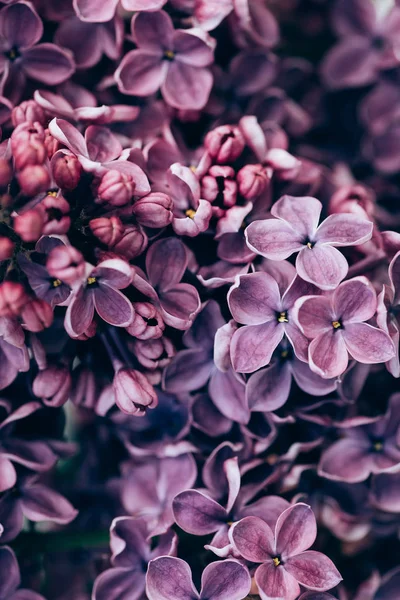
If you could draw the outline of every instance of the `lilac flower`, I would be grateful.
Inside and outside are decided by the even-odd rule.
[[[120,327],[126,327],[132,322],[134,314],[132,304],[119,290],[125,288],[131,283],[132,277],[130,266],[124,261],[120,259],[108,259],[100,263],[95,267],[88,265],[86,275],[86,280],[76,288],[71,297],[65,318],[65,326],[69,334],[73,337],[78,337],[88,329],[93,320],[95,309],[100,317],[109,324]]]
[[[331,296],[310,296],[299,299],[295,306],[295,319],[302,331],[311,341],[308,351],[310,368],[324,378],[330,378],[339,376],[346,370],[348,362],[348,354],[361,363],[370,364],[385,362],[394,357],[395,351],[393,344],[388,334],[365,322],[373,317],[376,311],[377,304],[376,293],[365,277],[357,277],[341,283]]]
[[[332,445],[322,454],[318,470],[320,475],[331,479],[353,483],[363,481],[372,473],[393,473],[400,470],[400,450],[398,442],[398,434],[400,423],[400,394],[396,394],[391,397],[387,413],[379,419],[365,419],[366,423],[356,426],[350,421],[346,428],[346,423],[342,425],[345,437]]]
[[[25,345],[25,338],[23,330],[17,320],[13,318],[1,317],[0,320],[0,389],[4,389],[13,382],[19,372],[25,372],[29,370],[29,358],[28,351]]]
[[[112,19],[119,4],[119,0],[74,0],[73,5],[76,13],[80,20],[91,22],[106,22]],[[127,11],[152,11],[159,10],[166,2],[166,0],[121,0],[122,7]]]
[[[173,201],[173,209],[174,217],[172,223],[173,228],[176,234],[193,237],[207,230],[212,216],[212,206],[207,200],[200,198],[200,185],[196,176],[190,168],[183,166],[178,163],[173,163],[170,168],[167,175],[167,189]]]
[[[296,261],[296,268],[300,277],[324,290],[334,289],[347,274],[348,266],[346,259],[334,246],[360,245],[371,238],[373,224],[354,215],[346,214],[336,214],[330,216],[318,227],[322,205],[317,199],[309,197],[302,197],[284,196],[271,208],[271,214],[278,218],[252,222],[245,231],[248,246],[252,251],[272,260],[282,260],[287,258],[295,252],[299,252]]]
[[[24,589],[18,589],[21,583],[21,579],[20,572],[17,560],[13,550],[6,546],[0,547],[0,572],[2,573],[2,577],[0,581],[0,600],[45,600],[43,596],[30,590]]]
[[[18,99],[22,91],[26,77],[32,78],[49,85],[56,85],[69,78],[75,70],[74,62],[68,50],[62,49],[51,43],[37,44],[43,34],[43,23],[30,3],[22,1],[4,7],[0,12],[0,28],[2,32],[1,41],[2,60],[0,62],[0,71],[3,75],[3,86],[7,79],[19,80],[20,89],[13,87],[12,92]]]
[[[241,600],[249,593],[251,585],[251,579],[247,568],[237,561],[232,559],[209,564],[205,569],[202,575],[200,595],[193,584],[191,571],[187,563],[182,559],[162,556],[150,562],[146,579],[146,593],[149,600]]]
[[[305,282],[297,276],[293,267],[287,263],[283,263],[280,267],[271,269],[275,277],[264,271],[260,271],[246,275],[239,275],[236,282],[228,292],[228,302],[231,313],[236,321],[245,325],[236,330],[232,337],[230,350],[233,367],[235,371],[247,373],[252,372],[268,364],[275,349],[281,341],[285,334],[292,345],[297,356],[300,360],[307,361],[307,354],[308,342],[296,323],[292,321],[291,310],[296,300],[306,294],[313,291],[313,286]]]
[[[110,529],[110,545],[112,553],[111,561],[112,567],[99,575],[94,584],[92,600],[120,600],[122,592],[128,594],[131,600],[138,600],[143,597],[146,583],[146,575],[147,563],[159,556],[176,554],[177,538],[175,532],[169,531],[161,535],[155,547],[151,549],[151,536],[145,518],[119,517],[112,521]]]
[[[213,40],[199,29],[185,30],[174,30],[171,18],[163,10],[149,13],[142,12],[133,17],[131,25],[131,33],[138,47],[125,56],[117,70],[115,76],[121,92],[139,96],[147,96],[154,93],[160,88],[166,102],[171,106],[182,109],[201,109],[207,101],[213,82],[211,71],[207,68],[213,61]]]
[[[58,278],[51,277],[45,267],[37,262],[31,261],[21,253],[18,257],[18,261],[19,265],[27,277],[31,288],[38,297],[46,301],[52,306],[63,304],[68,298],[71,292],[70,288]]]
[[[335,587],[342,579],[338,571],[330,559],[322,553],[313,551],[307,550],[315,541],[317,530],[315,517],[310,507],[302,502],[288,508],[278,517],[274,532],[260,517],[247,517],[234,524],[230,531],[230,537],[235,548],[244,559],[257,563],[262,563],[255,572],[255,580],[262,600],[279,597],[285,600],[295,600],[300,593],[300,585],[312,590],[325,591]]]

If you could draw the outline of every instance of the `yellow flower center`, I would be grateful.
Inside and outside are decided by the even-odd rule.
[[[281,563],[280,559],[278,557],[274,557],[273,560],[273,564],[274,562],[275,567],[278,567]]]
[[[187,209],[185,213],[189,218],[194,219],[195,215],[196,215],[196,211],[192,209]]]
[[[164,57],[168,60],[173,60],[175,56],[175,54],[172,50],[168,50],[164,52]]]
[[[55,288],[59,287],[62,283],[61,280],[57,279],[53,279],[52,283],[52,287]]]
[[[306,246],[310,249],[312,249],[313,246],[311,242],[307,242]]]
[[[341,328],[341,323],[338,321],[333,321],[332,324],[333,328],[336,329]]]
[[[196,173],[197,167],[194,165],[190,165],[190,167],[189,167],[192,172],[195,173]]]
[[[96,277],[90,276],[87,279],[87,281],[88,285],[92,285],[96,283]]]
[[[378,442],[374,443],[374,450],[377,451],[381,451],[383,448],[383,444],[381,442]]]
[[[58,192],[54,191],[51,190],[47,192],[47,196],[56,197],[57,197],[57,193]]]
[[[281,323],[288,322],[287,313],[285,312],[281,312],[278,317],[278,322]]]
[[[287,358],[289,354],[289,351],[287,350],[285,350],[281,352],[281,357],[283,358]]]

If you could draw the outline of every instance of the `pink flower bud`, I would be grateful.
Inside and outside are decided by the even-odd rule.
[[[82,279],[85,273],[85,262],[83,256],[75,247],[71,246],[59,245],[52,249],[47,259],[46,267],[50,276],[60,280],[69,285],[71,285]]]
[[[332,196],[329,205],[329,213],[350,213],[355,214],[363,218],[369,219],[373,217],[374,211],[374,199],[370,190],[360,184],[353,184],[355,185],[341,186]]]
[[[113,206],[122,206],[129,203],[133,195],[135,184],[131,176],[122,173],[116,170],[108,170],[103,176],[98,188],[98,196],[100,200]]]
[[[260,164],[247,164],[237,173],[237,178],[240,194],[248,200],[252,200],[258,197],[267,187],[270,181],[266,169]]]
[[[134,318],[131,324],[125,329],[129,334],[141,340],[155,339],[161,337],[165,327],[165,325],[159,312],[153,305],[147,302],[139,302],[133,303],[134,313]]]
[[[45,133],[44,143],[46,150],[47,156],[50,160],[54,154],[58,151],[60,147],[60,143],[52,136],[48,128],[47,130],[46,128]]]
[[[0,317],[11,317],[20,315],[22,309],[28,301],[28,297],[24,288],[23,285],[17,282],[6,281],[0,284]]]
[[[148,408],[155,408],[158,403],[157,395],[153,387],[149,382],[145,375],[138,371],[127,368],[122,368],[114,375],[113,385],[116,403],[121,410],[128,414],[133,414],[137,416],[143,416]]]
[[[42,299],[36,298],[27,303],[23,308],[21,315],[24,328],[34,333],[39,332],[47,328],[52,324],[53,318],[53,311],[50,305]]]
[[[209,170],[207,174],[202,178],[201,183],[202,189],[201,196],[206,200],[219,206],[228,207],[235,206],[237,194],[237,184],[235,180],[235,170],[228,166],[213,165]]]
[[[138,256],[146,249],[148,242],[147,236],[140,226],[130,225],[125,227],[123,235],[121,239],[112,249],[119,254],[130,260]]]
[[[135,202],[132,208],[132,211],[136,218],[138,223],[143,226],[153,228],[160,228],[165,227],[172,222],[173,215],[172,211],[173,205],[172,199],[166,194],[159,192],[154,192],[147,195]]]
[[[32,387],[34,395],[41,399],[47,406],[56,407],[62,406],[68,399],[71,387],[71,377],[68,369],[64,367],[60,367],[55,365],[51,365],[38,373],[34,379]]]
[[[5,188],[11,182],[13,175],[13,170],[9,161],[4,158],[0,158],[0,186],[1,188]]]
[[[0,261],[5,260],[7,260],[11,258],[13,254],[15,245],[9,238],[1,236],[0,239]]]
[[[17,174],[18,182],[24,195],[29,196],[34,196],[41,192],[46,191],[50,185],[50,177],[47,169],[41,165],[31,165],[27,166]]]
[[[54,155],[51,160],[51,166],[54,179],[56,183],[61,189],[72,190],[76,188],[79,182],[82,171],[82,167],[76,156],[66,151],[62,151]]]
[[[29,100],[21,102],[18,106],[13,108],[11,115],[12,123],[14,127],[27,122],[31,124],[36,122],[44,126],[46,122],[46,117],[42,107],[33,100]]]
[[[207,134],[205,140],[205,146],[210,155],[216,162],[221,164],[225,163],[234,162],[241,154],[245,146],[245,141],[243,136],[238,127],[229,125],[223,125],[214,129]]]
[[[111,247],[118,243],[122,238],[124,231],[124,227],[119,217],[113,216],[109,218],[103,217],[92,219],[89,224],[89,226],[93,234],[103,243]]]
[[[30,165],[41,165],[45,160],[47,155],[44,143],[45,134],[43,128],[39,122],[32,123],[26,122],[17,126],[11,136],[11,148],[15,164],[17,170],[21,170]]]
[[[163,368],[168,365],[175,353],[175,349],[171,341],[167,338],[162,337],[162,338],[143,341],[144,340],[135,340],[129,345],[140,364],[147,369],[154,370],[158,368]]]
[[[41,236],[44,223],[44,212],[36,207],[14,217],[13,225],[16,233],[26,242],[36,241]]]
[[[70,206],[66,199],[61,195],[54,192],[49,192],[45,198],[40,203],[39,207],[45,211],[45,223],[43,229],[43,234],[49,235],[50,234],[66,234],[70,227],[71,221],[69,216]]]

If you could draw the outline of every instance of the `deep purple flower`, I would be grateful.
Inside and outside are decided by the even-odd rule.
[[[248,246],[252,251],[272,260],[282,260],[287,258],[295,252],[299,252],[296,261],[296,269],[301,278],[312,283],[325,290],[334,289],[347,274],[348,266],[346,259],[334,246],[360,245],[371,238],[373,224],[354,215],[346,214],[336,214],[330,216],[318,227],[322,205],[317,199],[309,197],[302,197],[284,196],[271,208],[271,214],[278,218],[252,222],[245,231]]]
[[[278,597],[287,600],[295,600],[301,592],[299,584],[309,589],[320,591],[328,590],[336,586],[342,579],[338,571],[330,559],[322,553],[313,551],[307,550],[315,541],[317,530],[315,517],[310,507],[302,503],[298,503],[286,509],[278,518],[274,532],[260,517],[247,517],[234,524],[230,531],[230,537],[235,548],[244,559],[257,563],[262,563],[255,572],[255,580],[262,600]]]
[[[303,332],[311,341],[308,351],[310,368],[324,378],[336,377],[342,374],[347,367],[349,354],[356,360],[362,363],[371,364],[386,362],[395,356],[394,346],[388,334],[381,330],[367,323],[375,314],[377,305],[376,293],[366,278],[362,277],[356,277],[340,284],[336,290],[329,296],[305,296],[297,301],[295,307],[295,319]]]
[[[0,582],[0,596],[1,600],[45,600],[43,596],[30,590],[24,589],[18,589],[21,583],[21,579],[20,572],[17,560],[13,550],[6,546],[0,547],[0,571],[2,575]]]
[[[140,96],[148,96],[160,89],[166,102],[171,106],[182,109],[201,109],[207,101],[213,82],[211,71],[207,68],[213,61],[213,39],[199,29],[185,30],[174,30],[171,18],[163,10],[149,13],[142,12],[133,17],[131,25],[131,33],[138,47],[127,54],[123,59],[115,74],[120,90],[124,93]]]
[[[212,563],[206,567],[202,575],[200,595],[193,584],[191,571],[187,563],[182,559],[162,556],[150,562],[146,579],[146,593],[149,600],[241,600],[249,593],[251,585],[251,579],[247,568],[237,561],[233,559]]]
[[[21,268],[28,278],[29,284],[36,295],[47,302],[52,306],[62,304],[67,300],[71,292],[70,288],[58,278],[52,277],[44,266],[36,262],[30,260],[21,253],[18,257],[18,262]]]

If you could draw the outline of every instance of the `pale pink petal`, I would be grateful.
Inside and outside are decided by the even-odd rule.
[[[289,257],[291,254],[304,248],[304,236],[282,220],[276,219],[268,219],[266,220],[254,221],[245,229],[245,235],[248,247],[254,252],[272,260],[283,260]]]
[[[241,373],[248,373],[253,372],[260,368],[265,366],[270,362],[272,354],[284,335],[284,328],[276,321],[273,321],[260,325],[240,327],[233,335],[231,345],[231,357],[234,370]]]
[[[307,551],[298,556],[290,557],[285,563],[285,568],[290,574],[294,576],[297,581],[309,589],[321,591],[329,590],[339,584],[342,578],[332,561],[322,553],[313,551]]]
[[[282,565],[276,567],[272,561],[262,565],[256,570],[255,577],[255,581],[258,587],[261,600],[281,599],[288,600],[295,600],[300,595],[300,587],[294,577],[288,573]]]
[[[276,319],[276,313],[280,307],[280,295],[278,285],[274,278],[266,273],[261,271],[245,275],[240,275],[235,283],[231,288],[228,294],[228,301],[229,307],[234,319],[239,323],[250,325],[257,325],[271,320]]]
[[[137,49],[129,52],[125,55],[115,73],[115,77],[120,91],[127,94],[141,96],[147,96],[155,93],[161,86],[166,76],[168,68],[167,62],[162,60],[158,55],[151,53],[145,50]]]
[[[248,516],[234,524],[229,532],[229,536],[237,551],[247,560],[258,563],[266,561],[274,555],[275,549],[275,543],[273,533],[271,529],[267,523],[258,517]]]
[[[119,0],[108,0],[104,1],[94,0],[74,0],[73,3],[74,9],[77,15],[82,21],[97,22],[106,22],[112,19],[115,13]]]
[[[365,277],[358,277],[344,282],[335,290],[332,300],[332,304],[335,316],[345,323],[357,323],[368,320],[374,316],[377,306],[376,294],[373,287]]]
[[[326,379],[337,377],[343,373],[347,367],[348,359],[346,344],[340,331],[332,328],[331,332],[326,332],[321,334],[312,341],[309,347],[309,352],[310,368],[322,377]]]
[[[387,333],[366,323],[351,323],[346,325],[343,329],[342,335],[348,351],[354,359],[365,364],[371,364],[382,363],[387,361],[394,357],[395,351],[393,343]]]
[[[208,100],[213,83],[213,76],[210,70],[206,68],[191,66],[178,61],[173,61],[169,66],[165,81],[161,86],[161,90],[166,103],[175,108],[182,109],[198,110],[204,107]]]
[[[317,228],[322,207],[321,202],[315,198],[311,197],[296,197],[286,195],[276,202],[271,209],[271,214],[289,223],[295,230],[305,238],[307,237],[312,241]]]
[[[315,244],[312,248],[304,247],[299,253],[296,260],[296,268],[300,277],[309,282],[324,290],[328,290],[335,289],[344,278],[348,271],[348,264],[344,256],[335,248],[331,246]]]
[[[329,243],[335,246],[346,246],[362,244],[371,238],[373,229],[373,223],[352,214],[342,213],[344,214],[336,214],[328,216],[318,228],[314,239],[320,243]]]
[[[276,546],[277,553],[285,560],[289,557],[299,554],[310,547],[314,543],[317,532],[316,520],[311,507],[303,503],[298,503],[287,508],[279,517],[277,521],[275,530]]]

